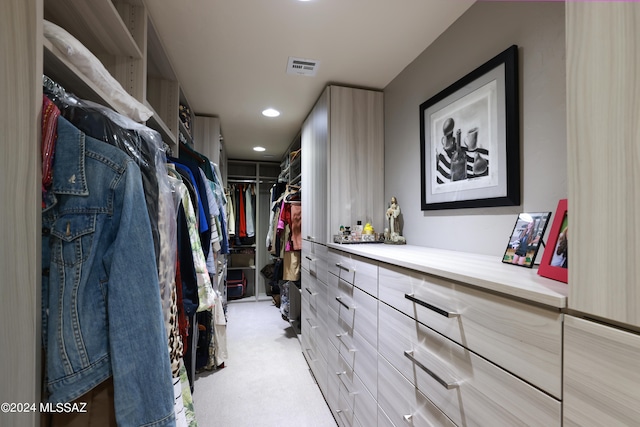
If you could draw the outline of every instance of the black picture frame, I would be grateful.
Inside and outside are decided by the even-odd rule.
[[[513,45],[420,105],[421,173],[421,207],[422,211],[431,210],[507,206],[516,206],[521,204],[520,183],[520,152],[518,46]],[[464,140],[462,136],[463,128],[465,132]]]
[[[536,212],[534,213],[522,213],[518,216],[503,256],[502,262],[529,268],[533,267],[540,247],[543,243],[543,238],[549,221],[551,217],[551,212]]]

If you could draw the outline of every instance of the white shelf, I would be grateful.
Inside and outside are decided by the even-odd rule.
[[[125,113],[117,108],[110,97],[98,87],[70,62],[65,57],[48,39],[43,38],[43,54],[44,58],[43,65],[44,74],[54,80],[65,88],[70,88],[69,91],[81,99],[89,100],[109,107],[122,114]]]
[[[147,121],[147,126],[158,131],[161,134],[162,140],[170,146],[174,151],[173,155],[177,157],[177,144],[176,135],[171,131],[167,125],[158,114],[153,107],[147,100],[143,103],[154,112],[153,116]]]
[[[143,53],[111,0],[44,0],[44,18],[62,27],[71,34],[96,55],[105,54],[142,59]]]

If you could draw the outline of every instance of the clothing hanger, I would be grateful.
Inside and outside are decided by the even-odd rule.
[[[192,158],[201,163],[205,163],[206,159],[199,153],[189,147],[181,141],[179,143],[180,151],[183,151]]]

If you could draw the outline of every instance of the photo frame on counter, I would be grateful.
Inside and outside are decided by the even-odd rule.
[[[539,248],[543,243],[543,239],[549,220],[551,216],[551,212],[539,212],[535,213],[520,213],[515,224],[502,260],[503,263],[512,264],[529,268],[533,267]]]
[[[520,205],[520,173],[518,47],[513,45],[425,102],[420,105],[421,173],[421,210],[431,210]]]
[[[566,283],[568,283],[568,203],[567,199],[561,199],[558,204],[550,231],[548,241],[538,271],[538,275]]]

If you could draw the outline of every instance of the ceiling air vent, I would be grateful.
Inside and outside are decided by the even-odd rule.
[[[315,76],[319,65],[319,61],[311,59],[307,59],[290,57],[288,59],[287,74],[293,74],[311,76]]]

